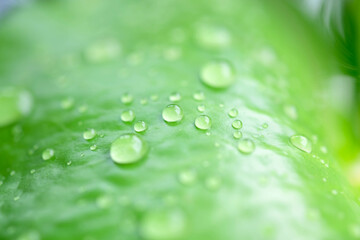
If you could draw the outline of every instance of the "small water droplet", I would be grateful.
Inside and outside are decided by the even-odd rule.
[[[142,236],[146,239],[162,240],[177,239],[182,239],[186,226],[186,219],[184,213],[179,209],[160,209],[158,210],[152,210],[145,215],[142,220],[141,225],[140,231]]]
[[[164,49],[163,53],[163,57],[167,60],[170,61],[174,61],[180,58],[182,54],[182,52],[181,48],[177,47],[171,47]]]
[[[110,154],[113,161],[119,164],[125,164],[134,163],[139,161],[144,158],[148,151],[148,146],[147,144],[141,137],[134,134],[125,134],[116,139],[111,145]]]
[[[284,111],[286,115],[290,118],[294,120],[297,119],[298,116],[296,107],[292,105],[288,105],[284,106]]]
[[[328,152],[327,148],[325,146],[321,146],[320,149],[321,152],[325,154],[329,153]]]
[[[255,149],[255,145],[253,141],[249,139],[243,139],[238,142],[238,149],[241,153],[248,154],[252,153]]]
[[[0,90],[0,127],[6,126],[15,122],[19,120],[23,117],[28,115],[32,109],[33,103],[33,99],[31,95],[27,91],[10,88],[7,88]]]
[[[147,130],[147,124],[143,121],[139,121],[135,123],[134,126],[134,130],[137,132],[143,132]]]
[[[196,34],[195,34],[197,42],[202,46],[204,47],[211,48],[220,48],[228,46],[231,42],[231,36],[229,32],[226,28],[223,27],[206,24],[199,24],[196,30]]]
[[[238,113],[238,110],[236,108],[232,108],[228,113],[229,117],[233,118],[237,117]]]
[[[97,149],[97,145],[92,145],[91,147],[90,145],[90,150],[93,151],[95,151]]]
[[[142,105],[146,105],[148,102],[149,101],[145,98],[144,98],[140,100],[140,104]]]
[[[325,178],[321,179],[324,181],[322,182],[327,182],[327,179]]]
[[[88,47],[85,51],[85,57],[87,61],[94,63],[98,63],[113,60],[117,58],[121,52],[121,47],[118,41],[114,39],[105,39],[94,43]]]
[[[121,115],[121,120],[124,122],[128,123],[132,122],[135,118],[135,113],[131,110],[125,110],[127,111],[123,111]]]
[[[262,126],[263,129],[267,129],[268,127],[268,123],[263,123]]]
[[[70,97],[66,98],[61,101],[61,107],[66,110],[71,109],[74,105],[74,99]]]
[[[202,82],[206,85],[210,87],[219,89],[220,88],[226,88],[228,87],[234,82],[235,78],[235,73],[233,68],[228,62],[224,61],[212,61],[214,62],[210,62],[203,66],[200,73]]]
[[[18,201],[20,198],[20,196],[16,196],[15,198],[14,196],[14,201]]]
[[[177,92],[174,92],[176,93],[172,93],[169,97],[169,100],[173,102],[177,102],[181,100],[181,94]]]
[[[312,149],[312,145],[310,141],[305,136],[299,135],[295,135],[291,137],[290,136],[290,140],[291,144],[300,150],[309,153],[311,153]]]
[[[96,135],[96,131],[94,129],[90,129],[88,130],[83,133],[83,138],[86,140],[90,140],[94,139]]]
[[[198,111],[202,113],[205,111],[205,105],[199,105],[197,108]]]
[[[201,130],[206,130],[210,129],[212,122],[211,124],[211,120],[209,116],[205,115],[202,115],[198,116],[195,120],[195,124],[196,128],[200,129]]]
[[[153,101],[157,101],[159,98],[160,97],[156,94],[154,94],[150,96],[150,99]]]
[[[197,175],[195,171],[193,170],[183,170],[185,171],[181,171],[178,175],[178,179],[181,184],[186,185],[191,185],[196,181],[197,177]]]
[[[208,177],[205,181],[205,185],[208,190],[215,191],[219,189],[221,185],[221,179],[217,178],[219,177],[212,176],[210,177]]]
[[[224,108],[224,104],[220,103],[219,106],[220,108]]]
[[[131,104],[133,101],[133,97],[132,95],[128,93],[124,93],[121,98],[122,103],[125,104]]]
[[[338,195],[338,191],[334,189],[330,192],[334,195]]]
[[[171,123],[175,123],[180,122],[183,118],[183,111],[180,106],[179,106],[175,104],[171,104],[169,105],[163,109],[162,116],[165,122]]]
[[[236,131],[233,133],[233,137],[236,139],[238,139],[242,138],[243,135],[241,131]]]
[[[16,172],[14,170],[10,172],[10,176],[14,176]]]
[[[232,127],[235,129],[241,129],[243,125],[242,121],[240,120],[234,120],[232,124]]]
[[[205,94],[203,92],[199,91],[197,93],[196,91],[193,95],[194,100],[199,101],[203,101],[205,98]]]
[[[3,181],[0,181],[0,186],[3,185]]]
[[[96,199],[96,203],[99,208],[104,209],[108,208],[112,205],[113,201],[112,197],[111,197],[107,195],[102,195],[104,196],[100,196]]]
[[[33,174],[37,171],[35,169],[31,169],[30,172],[30,174]]]
[[[79,107],[78,110],[79,113],[84,113],[88,110],[88,106],[87,105],[83,105]]]
[[[53,158],[55,153],[53,149],[47,148],[49,149],[45,149],[42,154],[42,159],[46,161],[47,160],[51,160],[49,159]]]

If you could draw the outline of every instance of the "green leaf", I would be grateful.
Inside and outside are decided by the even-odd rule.
[[[0,128],[0,238],[5,239],[233,239],[335,239],[360,239],[360,210],[358,201],[338,166],[337,142],[348,137],[336,128],[337,115],[328,104],[331,95],[324,90],[330,77],[339,73],[331,46],[297,10],[281,1],[237,1],[233,0],[195,1],[138,1],[65,0],[61,1],[40,1],[23,6],[2,19],[0,30],[0,88],[25,89],[32,94],[34,101],[31,115],[18,117],[12,125]],[[116,155],[131,150],[131,161],[114,162],[109,154],[112,143],[125,134],[135,134],[139,137],[126,140],[126,147],[120,148],[124,141],[117,142]],[[183,111],[182,119],[173,123],[165,122],[162,115],[164,108],[175,102]],[[200,70],[216,61],[226,62],[226,67],[221,66],[205,71],[224,77],[219,85],[215,78],[204,80]],[[135,133],[134,126],[138,121],[144,121],[148,127],[143,132]],[[201,115],[209,116],[198,119],[200,128],[195,126],[195,119]],[[141,149],[138,139],[149,149]],[[333,136],[339,136],[338,141],[329,140]]]

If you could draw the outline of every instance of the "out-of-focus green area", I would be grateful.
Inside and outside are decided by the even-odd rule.
[[[27,4],[8,13],[0,22],[0,114],[0,230],[0,239],[224,239],[298,239],[331,240],[360,238],[360,210],[358,200],[339,164],[353,158],[358,151],[350,119],[342,112],[349,102],[342,102],[347,91],[340,91],[347,81],[340,69],[332,43],[293,6],[281,1],[251,1],[219,0],[186,2],[182,1],[139,0],[135,1],[65,0],[61,1],[39,1]],[[136,133],[149,147],[146,157],[131,165],[115,164],[110,153],[111,144],[122,135],[134,133],[134,124],[141,119],[147,124],[146,132]],[[232,84],[221,89],[209,87],[201,77],[201,70],[215,62],[224,61],[235,74],[209,69]],[[183,109],[183,119],[175,125],[164,122],[163,109],[172,102]],[[207,115],[211,120],[211,129],[203,131],[193,125],[199,115]],[[136,118],[128,123],[124,122],[129,116],[130,109]],[[232,123],[241,119],[242,127]],[[229,114],[234,107],[239,114]]]

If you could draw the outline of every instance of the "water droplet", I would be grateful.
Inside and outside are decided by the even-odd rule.
[[[86,140],[90,140],[94,139],[96,135],[96,131],[94,129],[90,129],[88,130],[83,133],[83,138]]]
[[[148,102],[149,101],[145,98],[144,98],[140,100],[141,105],[146,105]]]
[[[226,88],[228,87],[234,82],[235,78],[235,73],[232,66],[227,62],[223,61],[214,61],[207,63],[201,70],[201,74],[200,72],[202,82],[206,85],[213,88]]]
[[[79,113],[84,113],[88,110],[88,106],[87,105],[83,105],[78,108]]]
[[[67,98],[62,100],[61,103],[61,107],[66,110],[71,109],[74,105],[74,99],[69,97]]]
[[[121,120],[124,122],[128,123],[132,122],[135,118],[135,113],[131,110],[125,110],[127,111],[123,111],[121,115]]]
[[[26,91],[22,90],[18,90],[11,88],[7,88],[0,91],[0,127],[2,127],[13,123],[17,121],[23,117],[29,114],[32,108],[33,102],[32,96]]]
[[[153,101],[157,101],[159,98],[160,97],[156,94],[154,94],[150,96],[150,99]]]
[[[67,164],[67,166],[70,166],[72,163],[72,161],[68,161]]]
[[[236,131],[233,133],[233,137],[236,139],[238,139],[242,138],[242,134],[243,135],[241,131]]]
[[[263,129],[267,129],[268,128],[268,124],[267,123],[263,123],[262,126]]]
[[[193,170],[183,170],[185,171],[181,171],[178,175],[178,179],[181,184],[186,185],[191,185],[196,181],[197,175],[195,171]]]
[[[95,151],[97,149],[97,145],[92,145],[91,147],[90,145],[90,150],[93,151]]]
[[[186,221],[184,213],[179,209],[161,209],[157,210],[153,210],[147,213],[142,220],[141,227],[140,231],[142,236],[146,239],[163,240],[175,239],[179,239],[182,237],[186,227]]]
[[[14,196],[14,201],[18,201],[20,198],[20,196],[16,196],[15,198]]]
[[[204,24],[200,24],[202,25],[198,25],[196,32],[196,39],[199,44],[204,47],[211,48],[220,48],[228,46],[231,42],[231,36],[227,29],[226,28],[212,25]]]
[[[80,153],[80,157],[84,157],[85,155],[85,153]]]
[[[180,122],[183,118],[183,110],[178,105],[174,104],[171,104],[169,105],[163,109],[162,116],[164,120],[165,121],[169,123],[173,123]]]
[[[241,129],[243,125],[241,120],[234,120],[232,124],[232,127],[235,129]]]
[[[248,154],[252,153],[255,149],[255,145],[253,141],[249,139],[242,139],[244,140],[240,140],[238,144],[238,149],[241,153]]]
[[[180,93],[176,92],[174,93],[173,93],[169,96],[169,100],[173,102],[177,102],[181,100],[181,96]]]
[[[30,172],[30,174],[33,174],[37,171],[35,169],[31,169]]]
[[[108,61],[115,59],[120,55],[121,49],[120,44],[114,39],[106,39],[97,42],[89,46],[85,51],[85,57],[89,62],[96,63]]]
[[[321,152],[325,154],[329,153],[328,152],[327,148],[325,146],[321,146],[320,149]]]
[[[202,113],[203,112],[205,111],[205,105],[199,105],[197,108],[198,111]]]
[[[210,129],[211,125],[211,121],[210,117],[209,117],[206,115],[202,115],[198,116],[195,120],[195,124],[196,128],[197,128],[201,130],[206,130]]]
[[[325,178],[321,179],[324,181],[322,182],[327,182],[327,179]]]
[[[199,101],[203,101],[205,98],[205,96],[203,92],[199,91],[197,93],[196,91],[193,95],[194,100]]]
[[[120,164],[125,164],[134,163],[139,161],[144,158],[148,151],[148,146],[147,144],[141,137],[134,134],[125,134],[116,139],[111,145],[110,154],[113,161]]]
[[[181,48],[177,47],[168,47],[170,48],[166,48],[163,52],[163,55],[165,59],[169,61],[173,61],[179,59],[181,57],[182,53],[182,52]]]
[[[10,176],[14,176],[16,172],[14,170],[10,172]]]
[[[46,161],[47,160],[51,160],[49,159],[53,158],[55,153],[53,149],[47,148],[49,149],[44,150],[42,154],[42,159]]]
[[[134,126],[134,130],[137,132],[143,132],[147,130],[147,124],[143,121],[139,121],[135,123]]]
[[[229,117],[233,118],[237,117],[238,113],[238,110],[234,108],[232,108],[228,113]]]
[[[291,137],[290,136],[290,140],[291,144],[300,150],[305,151],[303,152],[311,153],[312,149],[312,145],[310,141],[305,136],[299,135],[295,135]]]
[[[338,191],[334,189],[330,192],[334,195],[338,195]]]
[[[215,191],[219,189],[221,185],[221,179],[217,178],[219,177],[212,176],[210,177],[208,177],[205,181],[205,185],[208,190]]]
[[[96,199],[96,203],[99,208],[104,209],[108,208],[112,205],[113,201],[112,197],[111,197],[107,195],[102,195],[104,196],[101,196]]]
[[[0,181],[0,186],[3,185],[3,181]]]
[[[133,96],[131,94],[127,93],[126,93],[122,95],[121,100],[123,104],[131,104],[133,101]]]

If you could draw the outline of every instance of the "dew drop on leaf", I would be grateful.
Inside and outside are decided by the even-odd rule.
[[[173,102],[177,102],[181,100],[181,94],[177,92],[174,92],[176,93],[172,93],[169,97],[169,100]]]
[[[234,122],[233,120],[232,127],[235,129],[241,129],[243,125],[241,120],[235,120]]]
[[[94,139],[96,135],[96,131],[94,129],[90,129],[88,130],[83,133],[83,138],[86,140],[90,140]]]
[[[209,116],[205,115],[202,115],[198,116],[195,120],[195,124],[196,128],[197,128],[201,130],[206,130],[210,129],[211,125],[211,120]]]
[[[205,111],[205,105],[199,105],[197,108],[198,111],[202,113],[203,112]]]
[[[128,123],[132,122],[135,118],[135,113],[131,110],[125,110],[127,111],[123,111],[121,115],[121,120],[124,122]]]
[[[95,151],[97,149],[97,145],[92,145],[91,147],[90,145],[90,150],[93,151]]]
[[[202,67],[200,75],[201,77],[202,82],[206,85],[210,87],[220,89],[229,87],[234,81],[235,77],[235,73],[233,68],[228,62],[224,61],[214,61],[208,63]]]
[[[171,123],[175,123],[180,122],[183,118],[183,111],[180,106],[179,106],[175,104],[170,104],[163,109],[162,116],[165,122]]]
[[[255,145],[253,141],[249,139],[243,139],[238,142],[238,149],[241,153],[248,154],[252,153],[255,149]]]
[[[236,139],[238,139],[242,138],[242,132],[240,131],[236,131],[233,133],[233,137]]]
[[[53,149],[47,148],[49,149],[44,150],[42,153],[42,159],[46,161],[47,160],[51,160],[49,159],[53,158],[55,153]]]
[[[147,126],[146,122],[143,121],[139,121],[135,123],[134,126],[134,130],[137,132],[143,132],[147,130]]]
[[[148,151],[148,146],[147,144],[141,137],[134,134],[125,134],[116,139],[111,145],[110,154],[111,157],[114,162],[120,164],[125,164],[134,163],[139,161],[144,158]]]
[[[309,153],[311,153],[312,149],[312,145],[309,139],[304,136],[300,135],[293,135],[295,136],[291,136],[290,139],[291,144],[300,150]]]
[[[196,91],[193,95],[194,100],[199,101],[203,101],[205,98],[205,94],[203,92],[199,91],[197,93]]]
[[[237,117],[238,113],[238,110],[236,108],[232,108],[228,113],[229,117],[233,118]]]
[[[132,95],[128,93],[124,93],[121,98],[122,103],[125,104],[131,104],[133,101],[133,97]]]
[[[178,179],[181,184],[186,185],[191,185],[196,181],[197,175],[195,171],[193,170],[182,170],[178,175]]]

